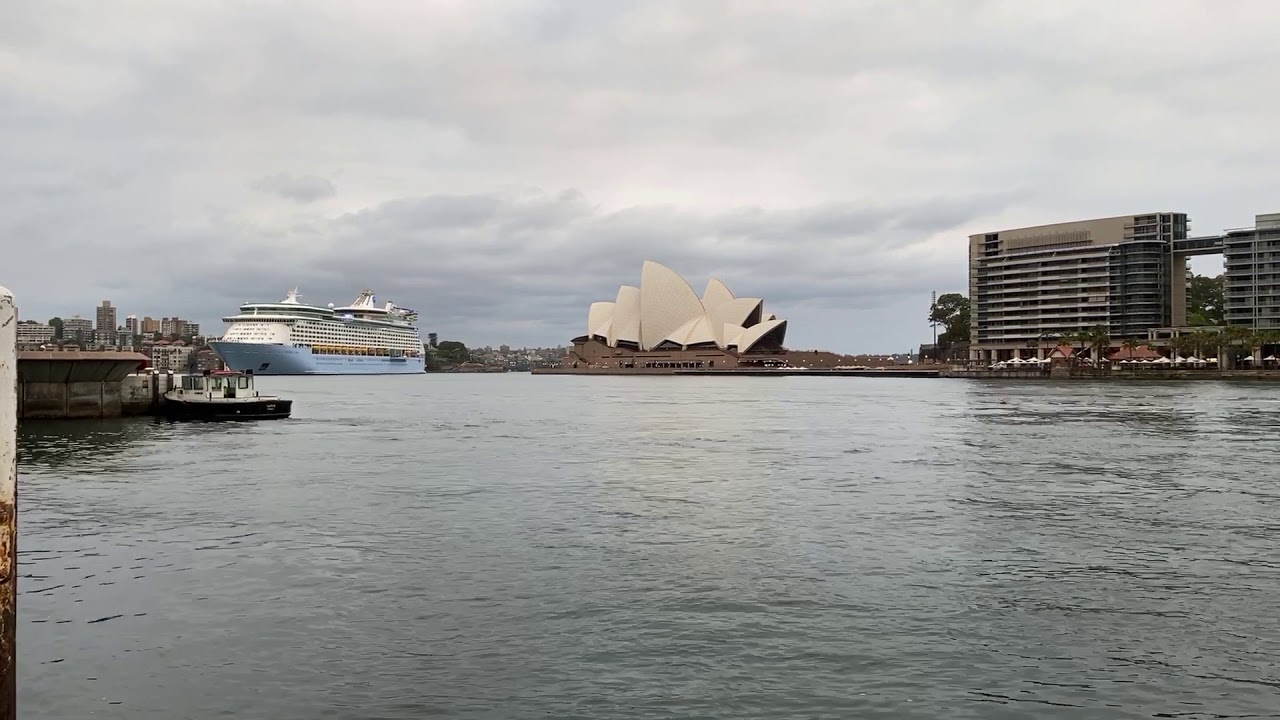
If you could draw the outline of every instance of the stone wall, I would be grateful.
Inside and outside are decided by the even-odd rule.
[[[130,416],[151,414],[158,405],[160,397],[172,385],[172,375],[160,374],[127,375],[122,381],[90,382],[22,382],[18,384],[18,418],[41,419],[65,419]]]

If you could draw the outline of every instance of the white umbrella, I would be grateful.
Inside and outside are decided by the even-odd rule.
[[[1207,358],[1206,362],[1208,363],[1215,364],[1218,362],[1218,358],[1214,357],[1210,357],[1212,358]]]
[[[1205,361],[1197,357],[1193,356],[1193,357],[1187,359],[1187,362],[1193,364],[1204,364]]]
[[[1242,358],[1241,357],[1241,361],[1246,362],[1253,362],[1253,357],[1251,356],[1246,356]]]
[[[1168,358],[1163,356],[1151,362],[1159,364],[1170,364],[1172,361]]]
[[[1274,355],[1270,355],[1263,359],[1266,361],[1273,361],[1273,362],[1277,360],[1277,357]]]
[[[1180,356],[1173,361],[1177,364],[1184,364],[1188,362],[1188,358]]]

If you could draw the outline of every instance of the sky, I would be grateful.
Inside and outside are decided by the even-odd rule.
[[[903,352],[929,340],[929,292],[967,291],[967,235],[1018,226],[1150,211],[1188,212],[1194,235],[1252,225],[1254,214],[1279,211],[1280,125],[1280,2],[1248,0],[1075,3],[981,0],[696,0],[543,1],[119,0],[111,3],[0,0],[0,283],[15,292],[23,318],[84,315],[108,298],[125,314],[193,318],[214,334],[243,301],[276,301],[296,285],[306,302],[344,304],[364,288],[420,312],[422,330],[472,345],[557,346],[584,332],[589,302],[612,299],[619,284],[636,284],[645,258],[668,264],[700,291],[710,275],[789,321],[788,346],[852,352]],[[1221,258],[1197,258],[1196,271],[1217,274]]]

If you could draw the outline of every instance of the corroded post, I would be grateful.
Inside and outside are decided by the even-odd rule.
[[[0,286],[0,720],[14,720],[16,716],[16,664],[17,534],[17,489],[16,458],[17,423],[17,379],[16,334],[17,312],[12,293]]]

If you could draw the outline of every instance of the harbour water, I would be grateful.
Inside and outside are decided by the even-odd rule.
[[[178,425],[152,420],[27,424],[21,430],[20,700],[23,718],[813,718],[1213,718],[1280,717],[1280,544],[1280,386],[1267,384],[1025,383],[909,379],[606,377],[426,375],[409,377],[262,378],[259,388],[294,398],[294,419],[253,425]]]

